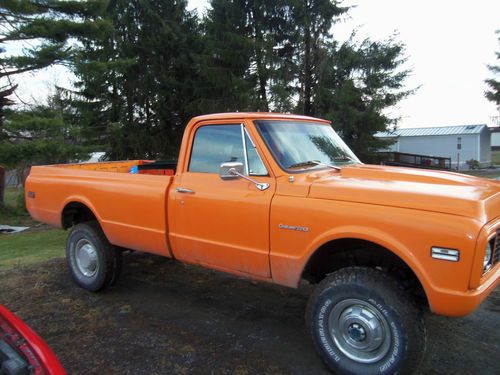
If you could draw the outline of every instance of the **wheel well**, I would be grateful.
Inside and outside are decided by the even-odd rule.
[[[75,225],[83,222],[92,221],[97,221],[97,219],[93,212],[85,205],[81,203],[77,202],[72,202],[66,205],[62,213],[62,225],[65,230]]]
[[[348,238],[331,241],[321,246],[313,255],[309,260],[302,274],[302,278],[312,283],[318,283],[329,274],[346,267],[355,266],[362,266],[380,269],[384,271],[397,280],[400,286],[415,296],[424,305],[428,306],[428,301],[421,283],[411,268],[400,258],[389,250],[375,243],[358,239],[352,239]]]

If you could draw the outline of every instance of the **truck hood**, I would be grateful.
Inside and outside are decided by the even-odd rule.
[[[485,223],[500,215],[500,182],[456,173],[418,169],[369,165],[345,166],[337,175],[330,174],[320,177],[311,184],[309,197],[321,199],[329,199],[398,207],[438,212],[475,218]]]

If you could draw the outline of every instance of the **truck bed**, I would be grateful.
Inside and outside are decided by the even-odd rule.
[[[143,160],[42,166],[33,166],[26,183],[26,194],[27,208],[34,219],[59,227],[64,227],[62,220],[64,210],[82,204],[89,208],[98,220],[109,241],[117,246],[169,256],[170,252],[167,239],[167,195],[175,170],[175,165],[171,170],[165,167],[149,169],[145,173],[138,170],[140,166],[151,165],[152,161]]]

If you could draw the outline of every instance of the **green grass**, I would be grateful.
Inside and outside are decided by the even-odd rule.
[[[491,152],[492,163],[495,165],[500,165],[500,150],[495,150]]]
[[[20,194],[20,189],[16,188],[7,188],[5,191],[4,202],[6,206],[10,207],[15,208],[17,204],[18,195]]]
[[[14,234],[0,234],[0,270],[4,270],[13,267],[32,264],[50,259],[64,256],[65,250],[65,240],[68,233],[62,230],[50,229],[46,230],[27,232],[22,232]]]
[[[23,193],[22,189],[14,188],[7,188],[5,191],[4,200],[4,204],[0,206],[0,224],[6,225],[23,226],[34,226],[36,223],[32,221],[29,215],[24,208],[22,202],[22,197]]]
[[[462,173],[474,176],[485,178],[495,179],[500,177],[500,170],[490,169],[482,169],[478,170],[462,171],[460,172]],[[500,150],[492,150],[491,153],[491,160],[493,165],[498,167],[499,165],[500,167]]]
[[[9,188],[5,190],[4,205],[0,207],[0,224],[16,226],[27,226],[33,229],[14,234],[0,234],[0,270],[31,264],[47,260],[52,258],[64,256],[66,232],[61,230],[51,229],[44,229],[47,227],[35,227],[38,223],[32,220],[27,212],[23,209],[20,201],[22,190],[15,188]]]

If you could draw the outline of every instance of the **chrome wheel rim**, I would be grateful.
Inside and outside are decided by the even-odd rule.
[[[85,239],[80,239],[77,243],[75,247],[75,262],[78,269],[80,273],[87,277],[93,277],[98,271],[99,267],[97,251],[92,243]]]
[[[360,363],[373,363],[378,361],[384,357],[389,351],[391,344],[391,332],[387,320],[377,308],[368,302],[356,299],[346,299],[336,304],[331,311],[329,315],[329,322],[330,334],[332,339],[340,351],[349,358]]]

